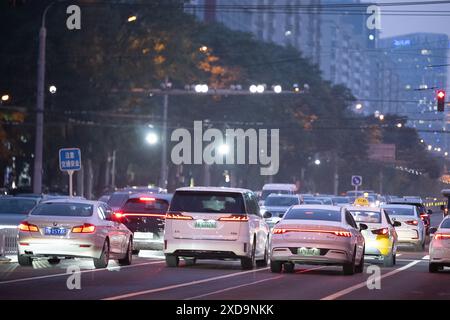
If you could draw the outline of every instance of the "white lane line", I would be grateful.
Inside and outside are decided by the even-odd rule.
[[[354,291],[367,286],[367,282],[365,281],[361,283],[348,288],[337,292],[331,295],[325,297],[320,300],[333,300],[337,299]],[[380,277],[380,280],[394,275],[412,267],[418,263],[422,261],[420,260],[416,260],[402,267],[392,271]]]
[[[192,281],[190,282],[172,285],[158,288],[140,291],[130,293],[117,296],[109,297],[101,300],[117,300],[130,298],[142,295],[154,293],[164,291],[195,285],[214,281],[224,279],[256,272],[265,271],[270,268],[261,268],[263,269],[245,271],[243,272],[237,272],[230,274],[199,280]]]
[[[110,267],[106,269],[102,269],[84,270],[79,273],[88,273],[106,271],[111,271],[117,269],[121,270],[124,269],[142,266],[146,265],[159,264],[163,263],[165,261],[152,261],[154,262],[149,262],[137,264],[126,266],[120,266]],[[63,273],[59,273],[61,274],[57,274],[41,276],[33,277],[18,279],[4,281],[0,281],[0,285],[5,284],[15,283],[29,281],[38,280],[57,277],[68,276],[71,274]]]
[[[429,260],[430,256],[429,255],[425,255],[422,259],[423,260]]]
[[[268,281],[275,280],[283,277],[283,275],[279,275],[281,276],[278,276],[253,282],[230,287],[215,291],[196,296],[187,298],[183,300],[192,300],[202,298],[208,296],[217,294],[237,289],[244,287],[253,285],[261,283]],[[317,267],[313,268],[296,271],[295,273],[298,274],[305,273],[311,271],[326,268],[324,267]]]

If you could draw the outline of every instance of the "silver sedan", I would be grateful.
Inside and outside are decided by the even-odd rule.
[[[125,225],[115,220],[112,210],[104,202],[70,199],[47,201],[40,204],[33,209],[28,216],[18,227],[18,261],[21,266],[31,266],[33,258],[48,258],[51,265],[59,262],[60,258],[71,257],[92,258],[96,268],[106,268],[110,259],[117,259],[120,265],[132,264],[132,233]]]

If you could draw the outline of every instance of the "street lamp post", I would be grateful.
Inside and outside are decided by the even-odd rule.
[[[45,75],[46,53],[46,35],[47,31],[45,26],[47,11],[54,5],[56,1],[54,1],[47,6],[44,11],[42,17],[42,22],[39,34],[39,48],[38,59],[37,82],[36,118],[36,125],[35,148],[34,159],[33,182],[33,192],[38,194],[42,192],[43,150],[43,136],[44,114],[44,97]]]
[[[168,115],[169,99],[169,95],[166,93],[163,98],[164,99],[163,108],[163,125],[161,134],[162,150],[161,155],[160,180],[159,187],[163,188],[167,188],[168,173],[167,156],[167,127]],[[170,86],[169,81],[167,75],[164,84],[164,90],[168,90]]]

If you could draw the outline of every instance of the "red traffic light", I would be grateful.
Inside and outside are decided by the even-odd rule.
[[[443,90],[439,90],[437,93],[437,98],[440,99],[444,99],[445,97],[445,91]]]
[[[445,90],[438,90],[437,93],[437,109],[439,112],[443,112],[445,109],[445,94],[446,96]]]

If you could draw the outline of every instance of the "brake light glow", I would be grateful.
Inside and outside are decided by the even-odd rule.
[[[372,233],[378,235],[388,235],[389,231],[388,228],[382,228],[380,229],[372,230]]]
[[[30,223],[26,221],[22,221],[18,227],[18,229],[22,231],[35,232],[39,232],[39,228],[35,225],[31,224]]]
[[[218,219],[218,221],[233,222],[247,222],[249,220],[247,216],[243,215],[233,215],[226,217],[222,217]]]
[[[328,230],[312,229],[292,228],[284,228],[278,227],[273,229],[273,234],[284,234],[290,232],[305,232],[322,233],[335,234],[333,235],[344,237],[351,237],[351,232],[347,231],[335,230]]]
[[[95,232],[95,226],[91,224],[85,223],[84,225],[80,226],[76,226],[72,228],[72,233],[91,233]]]
[[[410,221],[405,221],[406,224],[411,225],[417,226],[418,225],[418,221],[416,220],[408,220]]]
[[[165,216],[166,219],[181,220],[193,220],[193,217],[184,215],[180,213],[167,213]]]
[[[437,240],[450,239],[450,234],[436,233],[434,237],[435,240]]]
[[[119,211],[115,212],[112,214],[118,219],[120,219],[124,217],[124,216],[123,212]]]
[[[140,197],[139,200],[142,201],[146,202],[155,201],[155,198],[151,197]]]
[[[120,217],[116,216],[118,215],[115,216],[119,218],[131,216],[140,217],[152,217],[165,218],[166,216],[166,214],[160,214],[154,213],[156,214],[146,213],[120,213]]]

